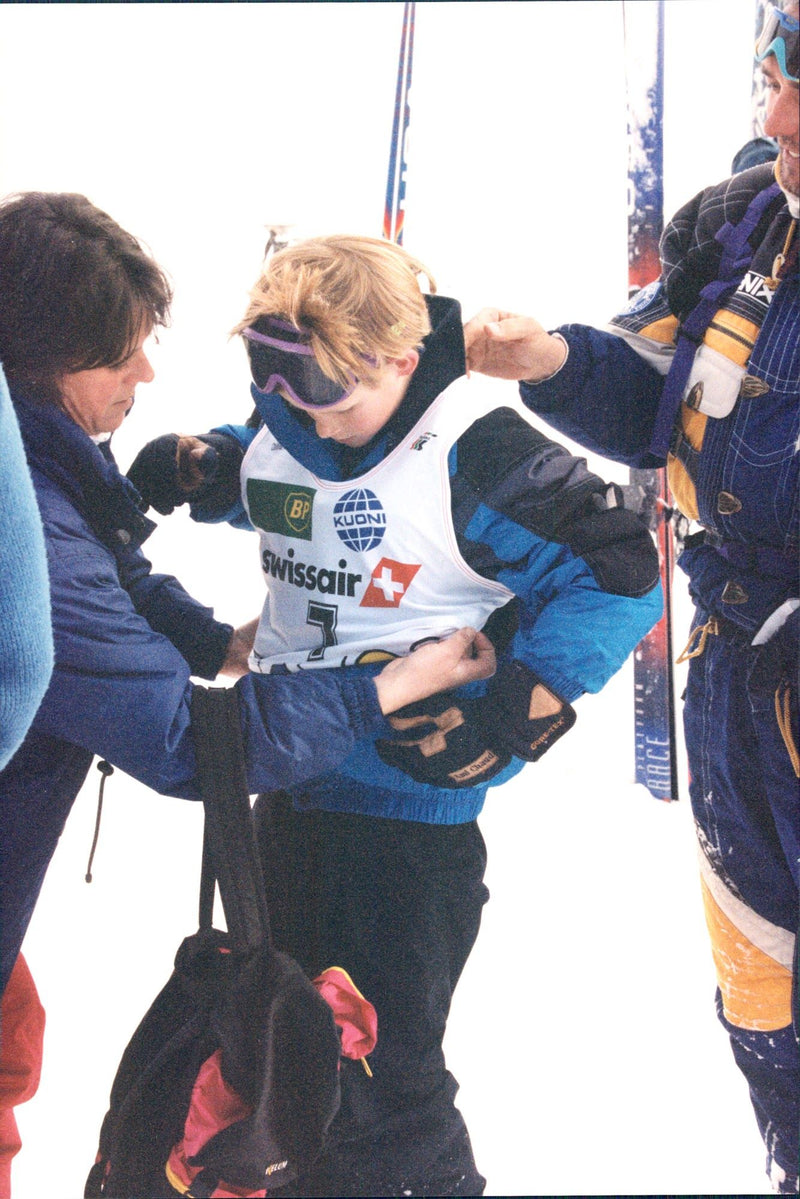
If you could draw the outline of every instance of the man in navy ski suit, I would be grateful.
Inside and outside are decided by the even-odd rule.
[[[423,294],[417,277],[429,271],[398,247],[366,237],[312,238],[270,259],[240,329],[250,352],[257,428],[223,428],[198,440],[167,436],[146,447],[130,471],[139,488],[165,511],[186,500],[191,455],[220,458],[192,501],[198,519],[246,520],[258,530],[268,595],[250,663],[254,673],[338,674],[320,667],[373,662],[408,650],[465,619],[493,631],[499,662],[496,678],[396,715],[397,740],[365,736],[341,766],[307,785],[261,797],[257,804],[271,917],[278,944],[313,971],[318,961],[346,960],[355,982],[377,1008],[379,1032],[370,1077],[342,1063],[342,1106],[320,1161],[286,1195],[481,1194],[483,1187],[441,1048],[451,997],[479,930],[486,851],[476,821],[488,791],[539,757],[574,722],[573,700],[602,688],[662,612],[655,550],[644,524],[619,504],[619,493],[534,427],[515,397],[499,400],[494,387],[466,379],[460,306],[449,298]]]
[[[797,1192],[800,1091],[796,986],[800,834],[798,734],[798,463],[800,352],[797,234],[800,176],[798,129],[798,5],[768,12],[757,52],[769,90],[765,133],[778,141],[776,166],[759,165],[701,193],[677,213],[661,238],[662,278],[638,294],[606,332],[570,324],[549,335],[532,319],[487,309],[467,324],[468,360],[475,370],[520,380],[523,401],[560,431],[602,454],[635,467],[665,464],[679,509],[692,522],[679,559],[695,604],[684,718],[705,910],[718,980],[717,1007],[738,1064],[745,1075],[767,1152],[767,1174],[778,1193]]]

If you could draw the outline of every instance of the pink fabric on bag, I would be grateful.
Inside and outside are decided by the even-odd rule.
[[[188,1160],[197,1154],[215,1134],[250,1115],[252,1110],[224,1080],[221,1068],[221,1051],[217,1050],[201,1067],[194,1085],[182,1140],[172,1148],[166,1167],[166,1174],[171,1186],[184,1195],[203,1167],[191,1166]],[[377,1015],[373,1006],[360,992],[346,971],[339,967],[329,967],[312,982],[333,1011],[335,1022],[340,1031],[342,1055],[353,1060],[363,1060],[374,1049],[377,1039]],[[245,1191],[220,1180],[213,1192],[212,1199],[264,1199],[267,1190]]]
[[[199,1152],[212,1136],[251,1114],[252,1110],[224,1080],[221,1071],[221,1051],[217,1050],[201,1067],[194,1085],[182,1141],[174,1146],[167,1163],[167,1176],[171,1184],[184,1194],[203,1167],[190,1166],[188,1159]],[[238,1189],[220,1180],[213,1193],[214,1199],[262,1199],[266,1193],[265,1189],[254,1191]]]
[[[357,988],[345,970],[339,967],[329,967],[313,980],[315,986],[332,1009],[335,1021],[341,1033],[342,1055],[353,1060],[364,1059],[375,1047],[377,1041],[378,1023],[376,1010]]]

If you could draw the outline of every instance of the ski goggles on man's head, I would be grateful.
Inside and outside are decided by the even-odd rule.
[[[798,49],[800,38],[800,21],[775,7],[768,7],[765,13],[763,28],[756,43],[755,52],[756,61],[761,62],[771,54],[775,56],[782,74],[788,80],[795,83],[800,82],[798,74]]]
[[[273,316],[258,317],[254,325],[244,329],[241,334],[246,340],[252,377],[257,390],[262,394],[269,394],[280,390],[295,404],[308,411],[337,404],[349,396],[359,383],[354,377],[346,387],[325,375],[317,362],[309,343],[307,334],[290,323]]]

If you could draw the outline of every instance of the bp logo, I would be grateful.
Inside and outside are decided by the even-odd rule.
[[[258,478],[248,478],[246,488],[249,517],[254,526],[264,531],[305,540],[312,540],[312,519],[315,490]]]
[[[301,536],[309,526],[312,508],[312,495],[307,491],[292,491],[287,494],[284,504],[284,515],[286,523],[295,534]]]
[[[356,552],[363,552],[376,548],[383,539],[386,529],[386,515],[379,500],[373,492],[365,488],[358,488],[345,493],[336,503],[333,510],[334,527],[339,537],[347,547]]]

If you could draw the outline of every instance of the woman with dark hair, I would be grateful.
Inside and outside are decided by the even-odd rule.
[[[166,275],[132,236],[80,194],[28,193],[5,199],[0,208],[0,274],[4,283],[0,312],[0,343],[5,371],[12,391],[23,388],[28,399],[60,404],[64,376],[94,368],[120,366],[139,337],[167,324],[172,294]]]
[[[273,791],[330,769],[348,754],[360,735],[383,726],[383,716],[414,700],[493,672],[493,653],[486,638],[470,629],[391,662],[376,674],[361,669],[272,677],[247,672],[253,627],[235,630],[189,596],[174,577],[154,573],[139,547],[155,526],[142,513],[137,490],[118,470],[107,439],[132,408],[136,386],[154,377],[144,346],[152,331],[167,323],[171,294],[165,275],[134,238],[81,195],[28,193],[0,201],[0,359],[4,362],[41,513],[48,556],[55,658],[53,677],[24,742],[0,774],[0,988],[5,988],[64,823],[96,753],[162,794],[199,799],[191,731],[192,675],[213,680],[219,673],[235,677],[251,792]],[[6,1076],[0,1041],[0,1108],[14,1107],[15,1093]]]

